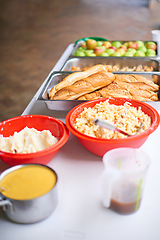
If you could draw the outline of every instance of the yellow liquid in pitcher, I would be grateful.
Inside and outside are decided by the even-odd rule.
[[[38,165],[28,165],[30,166],[25,166],[15,170],[11,172],[4,176],[0,182],[0,187],[5,189],[6,190],[1,190],[1,192],[4,196],[17,200],[27,200],[39,197],[50,191],[55,185],[57,180],[56,174],[50,169],[46,167]]]

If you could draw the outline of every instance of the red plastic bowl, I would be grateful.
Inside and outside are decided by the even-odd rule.
[[[0,123],[0,134],[1,134],[5,137],[7,137],[14,134],[15,131],[19,132],[20,131],[27,126],[27,127],[32,128],[32,127],[38,130],[39,131],[46,130],[50,130],[50,131],[53,135],[59,139],[57,143],[50,147],[38,152],[25,154],[19,154],[0,151],[0,159],[4,161],[8,165],[12,166],[20,164],[33,163],[37,163],[46,165],[48,163],[52,160],[59,150],[67,141],[69,137],[69,132],[64,123],[58,119],[52,117],[40,115],[23,115],[25,116],[20,116],[10,119],[4,121]]]
[[[88,101],[79,105],[75,107],[67,114],[66,119],[66,125],[70,132],[77,137],[83,146],[91,152],[99,156],[103,156],[106,152],[112,149],[117,148],[123,147],[138,148],[142,146],[147,139],[150,134],[156,130],[159,124],[160,120],[160,118],[158,112],[152,107],[150,105],[143,102],[131,99],[121,98],[109,98],[109,103],[112,104],[118,105],[122,105],[126,102],[130,102],[132,107],[133,106],[137,108],[141,106],[142,111],[147,114],[151,117],[151,127],[145,131],[136,135],[130,137],[119,139],[103,139],[91,137],[84,134],[75,129],[73,125],[74,125],[75,120],[84,109],[85,107],[89,108],[89,107],[93,108],[95,104],[105,101],[107,99],[98,99],[90,101]]]

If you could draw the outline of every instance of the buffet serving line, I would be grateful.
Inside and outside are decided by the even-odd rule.
[[[114,240],[121,239],[128,240],[143,239],[148,240],[152,239],[157,240],[160,238],[160,230],[159,226],[160,218],[160,210],[159,206],[160,198],[160,192],[159,188],[160,178],[160,161],[159,157],[160,137],[160,125],[148,138],[141,148],[149,155],[151,161],[141,206],[137,212],[127,215],[122,215],[115,212],[102,206],[102,175],[104,170],[104,166],[102,161],[102,157],[95,155],[82,146],[76,137],[71,134],[68,140],[51,162],[47,165],[55,170],[58,176],[58,205],[52,214],[44,220],[33,224],[20,224],[9,221],[1,209],[0,212],[0,234],[3,240],[13,239],[21,239],[26,240],[35,238],[38,239],[75,240],[87,240],[110,239]],[[22,115],[42,115],[51,116],[59,119],[65,123],[65,118],[69,110],[59,110],[54,106],[52,110],[46,102],[39,98],[40,94],[45,87],[49,79],[54,72],[59,72],[62,68],[73,50],[75,44],[70,44],[66,49],[62,55],[24,111]],[[160,115],[160,102],[146,102],[157,110]],[[1,172],[8,168],[6,164],[0,160],[0,170]]]

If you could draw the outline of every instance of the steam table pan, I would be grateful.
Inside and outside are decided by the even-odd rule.
[[[48,98],[48,94],[52,87],[56,85],[58,83],[62,81],[65,77],[73,72],[65,72],[59,71],[61,72],[54,72],[49,76],[47,81],[42,90],[37,98],[38,101],[44,101],[48,109],[52,110],[67,111],[71,110],[72,108],[85,101],[83,100],[51,100]],[[144,73],[140,75],[144,75],[149,78],[152,79],[160,86],[160,75],[155,73],[147,73],[142,72]],[[133,72],[131,73],[126,73],[126,72],[122,74],[133,74]],[[159,97],[159,101],[155,101],[158,102],[160,105],[160,96]],[[134,74],[138,74],[140,73],[134,72]],[[119,71],[117,74],[121,74]],[[160,95],[159,93],[158,94]]]
[[[127,67],[130,68],[136,67],[140,65],[143,67],[145,66],[148,67],[152,67],[154,72],[160,71],[160,63],[158,60],[154,59],[150,59],[142,57],[132,57],[128,58],[124,57],[108,57],[110,58],[104,57],[87,57],[83,58],[79,57],[75,57],[73,58],[69,58],[64,64],[61,69],[61,71],[72,71],[72,67],[81,67],[79,68],[90,67],[99,64],[110,65],[114,66],[115,65],[121,68]]]
[[[51,110],[68,111],[72,109],[74,107],[83,102],[85,101],[73,100],[50,100],[48,96],[48,94],[52,87],[59,83],[60,82],[68,75],[74,72],[63,72],[59,71],[57,72],[53,72],[48,79],[44,87],[38,97],[37,100],[45,102],[46,106]]]

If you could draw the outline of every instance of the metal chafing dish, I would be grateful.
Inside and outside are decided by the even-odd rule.
[[[79,104],[85,101],[73,100],[51,100],[48,98],[48,94],[52,87],[59,83],[60,82],[68,75],[72,73],[73,72],[53,72],[48,79],[48,80],[45,85],[38,97],[37,100],[44,101],[46,104],[48,108],[48,109],[53,110],[68,111]]]
[[[52,87],[54,86],[63,80],[65,77],[73,72],[65,72],[59,71],[61,72],[52,72],[48,78],[45,85],[44,86],[37,99],[38,101],[42,101],[45,102],[45,103],[48,108],[48,109],[53,110],[68,111],[77,105],[85,101],[77,100],[51,100],[48,98],[48,94]],[[155,82],[160,86],[160,73],[152,73],[144,72],[140,74],[142,75],[146,75],[144,76],[151,79]],[[160,93],[158,93],[159,97],[159,101],[155,101],[158,102],[160,105]],[[132,73],[128,73],[126,72],[122,74],[133,74],[133,72]],[[135,72],[134,73],[135,74],[139,74],[141,73]],[[123,73],[117,72],[117,74],[121,74]]]
[[[62,67],[61,70],[62,71],[71,71],[72,67],[78,67],[82,68],[86,67],[90,67],[97,64],[101,64],[114,66],[115,65],[121,69],[127,67],[131,69],[140,65],[143,67],[145,66],[150,68],[152,67],[154,72],[160,71],[160,63],[158,60],[154,59],[150,59],[142,57],[132,57],[128,58],[124,57],[108,57],[110,58],[104,57],[87,57],[83,58],[77,57],[73,57],[75,58],[69,58]]]

